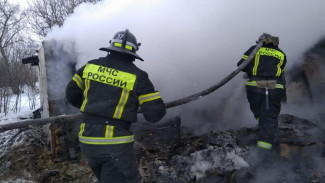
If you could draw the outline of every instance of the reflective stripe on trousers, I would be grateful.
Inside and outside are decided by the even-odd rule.
[[[80,128],[79,135],[79,141],[86,144],[101,145],[108,145],[117,144],[130,143],[134,142],[134,135],[124,136],[113,137],[114,131],[114,126],[108,125],[106,125],[105,136],[103,137],[91,137],[83,136],[83,132],[85,131],[85,123],[81,123]]]
[[[255,81],[247,81],[246,84],[248,86],[256,86],[257,88],[257,82]],[[280,89],[284,89],[284,86],[281,84],[276,84],[276,88]]]
[[[258,147],[266,149],[272,149],[272,144],[266,142],[260,141],[258,141],[257,144]]]

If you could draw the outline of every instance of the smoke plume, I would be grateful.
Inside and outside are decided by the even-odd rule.
[[[325,1],[321,0],[308,1],[302,0],[287,0],[261,1],[247,0],[243,1],[227,0],[207,0],[203,1],[187,0],[174,1],[170,0],[105,0],[96,4],[82,4],[76,8],[74,13],[69,16],[62,27],[56,27],[48,35],[46,39],[50,40],[54,39],[62,43],[65,50],[69,52],[72,48],[78,56],[77,61],[77,68],[79,68],[89,60],[104,56],[108,54],[97,49],[109,46],[109,41],[117,31],[128,29],[134,34],[142,45],[137,53],[143,58],[144,62],[136,61],[136,65],[147,72],[156,89],[160,92],[165,102],[167,102],[193,94],[209,87],[217,82],[236,68],[236,63],[250,46],[254,45],[256,40],[262,33],[267,32],[280,38],[280,48],[287,54],[288,62],[287,68],[299,61],[304,51],[325,35],[325,17],[324,13]],[[239,127],[246,125],[254,125],[254,119],[250,112],[244,91],[244,82],[241,74],[214,93],[199,100],[183,106],[174,108],[168,110],[168,115],[181,115],[183,125],[195,127],[200,132],[209,130]]]

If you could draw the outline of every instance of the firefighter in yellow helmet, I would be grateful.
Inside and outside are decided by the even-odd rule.
[[[250,108],[258,122],[259,127],[257,147],[270,150],[273,146],[273,142],[278,125],[278,118],[281,108],[281,101],[285,96],[285,85],[284,70],[286,63],[286,55],[282,50],[278,48],[279,41],[278,38],[264,32],[255,43],[262,41],[264,45],[258,50],[254,60],[253,60],[242,70],[247,73],[249,79],[246,84],[247,97],[250,104]],[[244,62],[256,46],[256,44],[247,50],[241,60],[237,64],[237,66]]]
[[[137,43],[135,36],[126,29],[115,34],[113,38],[110,42],[110,47],[99,49],[108,52],[108,56],[92,60],[78,70],[66,88],[66,96],[70,104],[80,109],[84,116],[83,121],[80,126],[79,138],[81,150],[86,156],[90,166],[100,183],[136,183],[140,178],[133,148],[134,136],[130,130],[130,124],[137,121],[137,110],[140,106],[145,119],[151,122],[157,122],[163,118],[166,112],[164,103],[158,91],[155,90],[146,72],[141,70],[133,64],[135,59],[143,60],[136,52],[140,44]]]

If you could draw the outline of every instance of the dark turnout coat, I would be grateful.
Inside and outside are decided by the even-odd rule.
[[[151,122],[158,122],[165,114],[165,107],[163,101],[160,96],[159,92],[155,91],[154,87],[148,77],[147,73],[139,69],[131,62],[122,57],[115,55],[109,55],[105,57],[90,61],[84,66],[78,70],[66,88],[66,96],[69,103],[78,108],[85,114],[95,115],[107,118],[123,120],[129,122],[135,122],[137,119],[137,110],[140,105],[145,119]]]
[[[249,78],[253,80],[264,80],[262,79],[271,80],[281,80],[283,76],[286,63],[287,62],[285,53],[280,49],[276,46],[274,46],[270,44],[266,44],[261,47],[256,54],[255,58],[243,69],[243,72],[246,72]],[[245,61],[253,50],[255,49],[256,45],[255,45],[253,46],[252,46],[246,51],[241,59],[237,64],[237,66],[238,66]],[[283,84],[285,83],[280,83]]]
[[[118,54],[109,54],[108,56],[90,61],[84,66],[78,70],[66,88],[66,97],[69,102],[80,110],[84,115],[84,121],[80,124],[79,141],[85,144],[98,145],[107,145],[129,143],[134,142],[134,135],[129,131],[130,123],[137,121],[137,110],[140,106],[145,119],[151,122],[157,122],[162,119],[166,112],[164,103],[158,91],[155,91],[154,87],[148,77],[147,73],[141,70],[134,65],[129,57]]]

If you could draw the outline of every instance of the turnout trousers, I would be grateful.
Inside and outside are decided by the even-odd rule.
[[[246,86],[247,96],[250,106],[251,111],[252,111],[259,124],[258,141],[256,146],[267,149],[271,149],[278,126],[278,117],[280,113],[281,107],[281,100],[284,93],[285,93],[283,89],[268,89],[268,95],[266,95],[266,88],[260,88],[253,86]]]
[[[137,183],[141,178],[139,173],[135,155],[133,146],[134,142],[133,134],[130,130],[130,123],[120,120],[109,119],[97,116],[86,114],[84,114],[84,119],[85,123],[81,123],[79,137],[81,151],[86,157],[90,167],[97,178],[99,183]]]
[[[112,145],[105,145],[101,146],[97,145],[91,145],[80,143],[81,149],[86,156],[90,167],[97,178],[99,183],[134,183],[138,182],[141,178],[138,169],[135,156],[133,147],[133,143]]]

